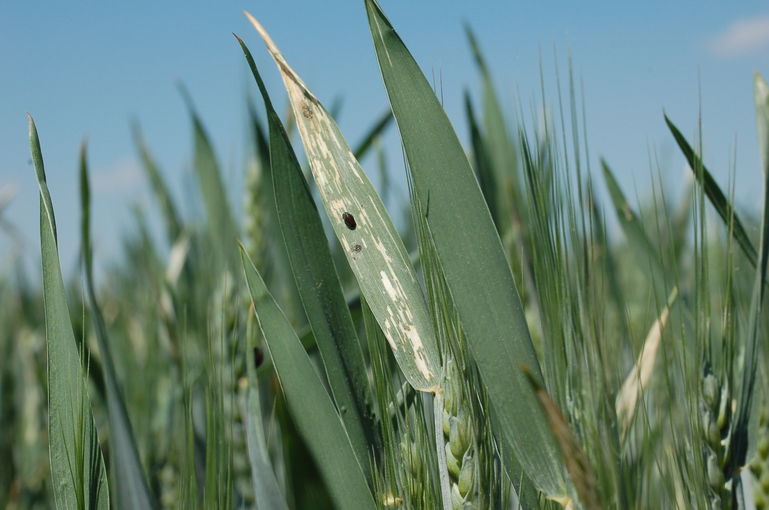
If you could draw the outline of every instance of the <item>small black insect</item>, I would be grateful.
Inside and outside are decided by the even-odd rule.
[[[260,348],[256,347],[253,349],[253,353],[254,363],[255,368],[259,368],[262,364],[264,360],[264,354],[263,352]]]
[[[359,244],[355,244],[353,247],[353,252],[358,253],[360,253],[362,250],[362,246]]]
[[[348,212],[344,212],[342,216],[344,222],[348,229],[353,230],[357,229],[357,224],[355,219],[352,214]]]

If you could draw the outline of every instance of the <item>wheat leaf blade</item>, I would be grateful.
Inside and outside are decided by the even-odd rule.
[[[93,277],[92,249],[90,231],[90,191],[86,153],[86,143],[81,146],[80,161],[80,183],[82,219],[81,225],[82,255],[84,263],[87,296],[91,312],[102,362],[106,392],[106,403],[110,431],[109,442],[111,449],[111,463],[113,474],[115,500],[120,507],[144,510],[155,508],[154,501],[146,481],[135,440],[133,431],[121,390],[120,390],[109,345],[106,326],[103,315],[97,301]]]
[[[251,471],[251,475],[255,494],[258,494],[258,510],[288,510],[288,506],[270,461],[268,448],[265,436],[265,431],[259,392],[259,387],[255,364],[248,360],[246,364],[247,381],[244,393],[245,421],[245,427],[246,443]],[[247,327],[246,331],[248,346],[247,353],[254,353],[257,348],[256,343],[255,318],[251,314],[247,320]]]
[[[356,456],[342,422],[335,409],[332,401],[293,329],[265,286],[264,282],[245,251],[241,248],[241,256],[247,284],[260,327],[286,397],[286,401],[299,430],[304,438],[338,507],[344,510],[362,510],[375,508],[373,498],[367,484],[364,472]]]
[[[413,268],[410,263],[404,245],[382,203],[332,118],[290,67],[266,32],[254,18],[247,14],[251,22],[263,38],[279,69],[288,95],[316,184],[335,233],[340,242],[364,296],[383,330],[399,365],[410,384],[417,390],[432,392],[439,387],[439,362],[436,343],[431,320]]]
[[[281,121],[273,106],[250,52],[241,40],[241,46],[263,97],[268,116],[270,161],[277,214],[293,276],[306,314],[320,352],[334,399],[340,411],[360,462],[367,462],[369,438],[373,438],[373,424],[367,414],[368,382],[361,345],[337,275],[322,223],[300,166]]]
[[[76,508],[98,510],[109,508],[109,490],[103,458],[98,442],[80,354],[77,347],[70,319],[65,290],[60,268],[54,212],[48,189],[38,134],[33,119],[29,116],[29,134],[32,157],[38,181],[40,196],[40,228],[45,320],[46,326],[48,389],[49,445],[52,487],[57,508],[62,509]]]
[[[663,278],[665,271],[660,260],[660,256],[653,246],[638,216],[632,208],[611,169],[605,160],[601,160],[602,169],[612,203],[614,207],[621,227],[629,243],[633,246],[639,264],[643,270],[652,270],[655,284],[660,284],[664,282]]]
[[[209,235],[215,252],[221,262],[227,264],[232,269],[237,268],[237,259],[236,240],[238,230],[224,185],[220,168],[212,143],[199,116],[193,107],[192,100],[185,88],[181,87],[181,92],[186,103],[193,123],[194,157],[193,165],[204,204]]]
[[[375,1],[366,1],[370,28],[380,68],[405,149],[416,193],[425,210],[425,214],[450,291],[468,339],[468,343],[486,386],[502,432],[501,439],[511,446],[523,468],[538,488],[550,495],[564,494],[566,487],[560,456],[546,428],[545,419],[519,367],[523,363],[532,368],[536,378],[541,379],[539,364],[532,345],[519,296],[499,238],[473,171],[440,103],[415,61]]]
[[[167,241],[172,244],[178,240],[182,233],[183,229],[183,223],[178,213],[178,209],[176,205],[170,190],[148,148],[137,123],[132,128],[135,146],[139,154],[143,169],[149,182],[155,199],[162,212],[166,228]]]
[[[769,87],[760,75],[756,74],[754,81],[754,94],[762,171],[764,191],[764,201],[760,227],[760,239],[747,328],[746,328],[744,368],[742,374],[741,392],[739,397],[737,415],[732,428],[732,453],[728,472],[736,474],[750,460],[751,450],[755,450],[757,441],[748,438],[755,432],[755,428],[750,426],[752,417],[756,412],[754,398],[755,387],[757,380],[759,358],[761,354],[759,342],[766,290],[766,280],[769,261]]]
[[[689,167],[698,183],[703,189],[706,195],[727,227],[731,226],[730,231],[753,267],[756,265],[756,250],[734,208],[717,183],[715,179],[681,132],[665,114],[664,119],[676,142],[686,159]]]

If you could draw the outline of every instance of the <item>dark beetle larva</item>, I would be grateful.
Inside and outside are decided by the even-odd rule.
[[[262,364],[264,360],[264,355],[263,351],[259,348],[254,346],[253,353],[254,368],[259,368]]]
[[[348,212],[344,212],[342,216],[344,222],[348,229],[352,230],[356,230],[357,225],[356,221],[352,214]]]

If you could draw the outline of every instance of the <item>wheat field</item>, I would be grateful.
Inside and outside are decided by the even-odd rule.
[[[689,165],[686,189],[675,193],[656,181],[646,199],[636,201],[609,162],[589,150],[583,107],[571,72],[564,79],[550,115],[523,121],[503,109],[484,52],[469,29],[467,35],[482,86],[480,97],[465,96],[467,140],[460,140],[443,108],[441,98],[376,0],[364,1],[374,53],[391,108],[351,147],[334,117],[279,50],[282,37],[245,12],[255,31],[235,36],[260,104],[249,106],[251,153],[236,204],[204,123],[186,94],[194,141],[193,167],[201,197],[202,219],[184,216],[139,126],[134,127],[135,145],[158,212],[151,218],[137,212],[134,229],[124,234],[120,260],[95,277],[88,147],[80,151],[80,265],[76,279],[62,278],[55,213],[59,191],[46,182],[46,128],[28,117],[30,152],[39,186],[41,285],[23,271],[0,275],[0,505],[4,509],[431,509],[769,509],[769,316],[765,302],[769,253],[769,87],[758,73],[753,81],[761,165],[761,204],[735,204],[730,186],[714,178],[694,136],[686,135],[674,122],[693,125],[696,119],[659,119]],[[409,194],[394,197],[380,137],[396,128],[402,145]],[[275,62],[258,68],[251,51],[258,47]],[[268,90],[262,74],[281,78],[284,89]],[[397,207],[411,220],[402,225],[390,216]],[[161,225],[162,243],[150,234],[150,224]],[[377,188],[367,176],[379,172]]]

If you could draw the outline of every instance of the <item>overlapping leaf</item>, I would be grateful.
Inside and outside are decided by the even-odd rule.
[[[268,291],[262,279],[245,251],[240,251],[248,287],[259,324],[286,397],[286,401],[296,425],[304,438],[338,507],[344,510],[358,510],[375,509],[374,501],[367,484],[364,472],[354,452],[349,438],[331,399],[326,391],[298,337]]]
[[[506,450],[513,450],[527,474],[539,489],[551,497],[559,497],[567,492],[562,459],[548,430],[544,416],[519,366],[528,365],[537,380],[541,381],[539,364],[532,345],[519,296],[498,235],[478,184],[460,143],[428,81],[376,2],[367,0],[366,4],[372,36],[384,82],[403,142],[416,192],[425,209],[425,215],[447,283],[467,336],[469,346],[489,395]]]
[[[277,215],[286,247],[286,252],[302,303],[321,354],[332,393],[360,462],[367,462],[369,455],[368,443],[373,439],[373,424],[367,414],[368,381],[360,343],[333,263],[322,223],[302,171],[283,126],[274,108],[251,55],[244,43],[239,40],[264,100],[268,118],[270,161]]]
[[[285,60],[267,33],[255,19],[246,14],[264,40],[277,65],[283,79],[316,184],[335,233],[340,242],[364,296],[383,330],[401,369],[411,385],[420,391],[435,391],[439,386],[440,373],[437,347],[429,313],[407,253],[382,203],[332,118]]]

